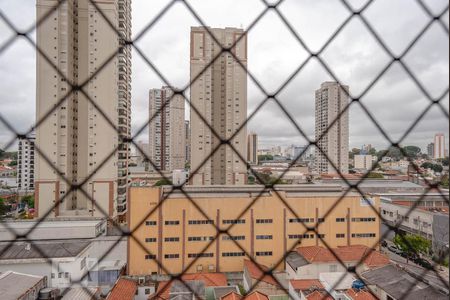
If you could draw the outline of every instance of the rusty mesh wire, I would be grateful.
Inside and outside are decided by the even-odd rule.
[[[120,41],[117,51],[111,54],[89,78],[80,84],[74,84],[67,80],[70,85],[70,89],[43,118],[36,121],[31,129],[25,132],[19,132],[0,111],[0,121],[15,137],[4,146],[6,150],[19,139],[30,139],[30,133],[41,125],[43,121],[74,92],[82,93],[117,133],[119,140],[117,147],[102,160],[91,174],[83,181],[75,184],[62,174],[61,178],[71,187],[55,206],[41,216],[38,221],[45,220],[51,213],[53,209],[60,205],[71,192],[78,191],[84,194],[103,215],[122,235],[99,259],[96,265],[110,253],[122,239],[133,239],[147,254],[151,254],[142,243],[133,234],[168,198],[175,191],[180,191],[205,218],[209,219],[207,214],[192,198],[182,185],[173,185],[157,206],[146,215],[136,227],[125,230],[109,217],[107,212],[103,210],[85,190],[85,185],[92,177],[118,150],[121,144],[134,145],[137,149],[162,177],[169,180],[156,166],[152,160],[135,140],[174,97],[181,94],[189,104],[191,108],[210,129],[212,133],[220,142],[203,161],[197,169],[190,172],[190,176],[196,173],[221,146],[230,147],[243,163],[247,161],[234,147],[231,141],[269,101],[277,105],[286,119],[294,126],[298,134],[308,142],[307,146],[277,179],[281,179],[309,148],[316,147],[327,159],[348,187],[335,203],[334,207],[351,191],[355,191],[364,197],[364,193],[359,186],[366,180],[369,171],[355,183],[351,183],[339,170],[318,143],[327,134],[330,129],[351,106],[359,106],[371,122],[391,146],[400,150],[417,172],[419,168],[400,145],[432,107],[437,107],[448,120],[449,114],[442,102],[448,96],[448,85],[441,95],[433,97],[424,84],[417,77],[406,63],[404,59],[417,42],[425,35],[432,25],[438,24],[448,37],[448,29],[442,18],[449,10],[448,4],[442,11],[436,14],[421,0],[412,1],[420,7],[429,19],[399,55],[395,54],[363,13],[376,1],[368,1],[357,10],[345,0],[340,1],[349,14],[335,29],[318,51],[312,51],[279,8],[284,0],[274,1],[261,0],[265,7],[244,31],[248,34],[269,12],[274,12],[294,38],[309,55],[295,70],[272,94],[263,85],[239,59],[232,50],[244,35],[240,36],[232,46],[222,46],[201,16],[194,8],[188,0],[172,0],[154,17],[143,28],[133,39],[127,39],[106,16],[95,1],[87,0],[116,33]],[[85,90],[85,86],[113,60],[123,47],[130,47],[167,86],[173,86],[147,55],[138,47],[137,42],[157,24],[176,3],[181,3],[200,25],[204,26],[215,43],[221,46],[221,50],[205,67],[198,75],[191,79],[181,89],[175,89],[172,97],[131,136],[127,136],[120,133],[115,120],[110,120]],[[328,126],[321,136],[314,140],[310,139],[279,99],[280,94],[296,75],[302,72],[309,61],[315,60],[329,75],[335,81],[342,84],[330,65],[323,58],[323,53],[353,19],[359,19],[389,58],[388,62],[381,70],[359,94],[348,93],[349,103]],[[224,53],[231,55],[238,64],[246,71],[248,78],[265,97],[248,116],[246,120],[228,139],[219,135],[200,112],[185,95],[191,85]],[[393,140],[374,117],[367,105],[360,101],[374,86],[393,65],[397,63],[429,102],[398,140]],[[31,33],[67,0],[60,0],[51,11],[25,31],[21,31],[1,9],[0,18],[15,33],[0,46],[0,56],[19,39],[24,39],[33,46],[36,50],[53,68],[61,78],[67,79],[41,48],[31,38]],[[238,214],[237,219],[244,215],[265,192],[270,190],[296,218],[300,219],[293,208],[289,205],[274,187],[274,181],[266,182],[247,162],[247,168],[259,182],[263,183],[260,191],[246,208]],[[424,178],[426,185],[425,190],[417,201],[409,209],[405,217],[408,217],[430,190],[436,191],[448,205],[449,200],[439,187],[439,183],[431,182]],[[330,250],[341,265],[363,282],[365,280],[346,266],[322,237],[318,233],[318,219],[312,227],[302,222],[307,229],[304,233],[311,232],[316,234],[324,245]],[[273,276],[274,269],[281,264],[289,253],[296,245],[287,251],[270,270],[260,269],[262,275],[247,293],[250,293],[265,276],[270,276],[281,285],[277,277]],[[30,242],[37,251],[45,258],[45,253],[28,237],[38,225],[39,221],[26,234],[19,234],[11,228],[6,228],[18,239]],[[213,224],[216,234],[203,249],[202,254],[211,246],[220,235],[230,235],[229,230],[236,224],[232,224],[224,230],[219,228],[219,224]],[[425,268],[415,281],[429,273],[434,273],[448,290],[449,285],[436,268],[438,264],[434,263],[432,268]],[[162,261],[155,260],[162,271],[170,275],[170,282],[177,280],[182,282],[185,287],[197,296],[190,286],[184,283],[180,274],[169,274]],[[373,248],[392,231],[397,233],[404,220],[400,219],[393,225],[387,225],[390,229],[380,236]],[[36,143],[35,152],[43,158],[50,167],[60,174],[57,168],[53,165],[48,153],[43,153]],[[236,239],[230,239],[253,262],[260,268],[254,259]],[[373,165],[370,171],[374,170],[377,164],[388,153],[387,149]],[[384,220],[379,211],[370,203],[371,208],[380,220]],[[200,257],[199,255],[184,268],[188,270]],[[88,269],[80,280],[71,284],[79,284],[88,274]],[[1,251],[1,255],[13,245],[13,241]],[[330,208],[322,218],[326,218],[334,208]],[[359,266],[370,253],[370,250],[358,264]],[[335,285],[336,287],[346,276],[342,276]],[[82,286],[88,294],[93,292]],[[412,289],[401,297],[406,298]],[[52,263],[51,258],[47,258],[48,263]],[[158,297],[163,290],[153,296]]]

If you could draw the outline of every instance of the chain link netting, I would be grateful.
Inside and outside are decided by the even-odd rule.
[[[176,191],[182,193],[203,217],[211,219],[203,208],[194,200],[185,188],[185,184],[170,186],[163,198],[134,228],[124,229],[98,204],[86,190],[86,185],[95,173],[107,163],[119,150],[120,145],[125,144],[134,146],[163,178],[170,181],[156,165],[136,140],[156,117],[170,102],[175,96],[181,95],[189,104],[192,112],[196,113],[203,123],[208,125],[212,135],[220,141],[198,167],[190,172],[190,177],[197,173],[211,157],[222,147],[229,147],[243,163],[248,161],[235,148],[231,142],[262,109],[265,105],[271,102],[281,109],[283,117],[293,125],[298,134],[308,142],[307,146],[277,178],[281,180],[306,152],[314,147],[329,161],[347,187],[331,208],[323,215],[325,219],[349,192],[356,192],[364,198],[365,194],[359,186],[367,179],[370,172],[365,173],[355,184],[348,180],[318,143],[352,106],[358,106],[390,145],[400,151],[418,174],[420,168],[400,145],[432,108],[437,107],[448,121],[449,114],[443,103],[448,95],[448,85],[441,95],[433,97],[426,87],[417,77],[405,61],[405,57],[416,44],[435,23],[446,33],[448,43],[448,27],[442,19],[448,12],[448,5],[440,12],[436,14],[421,0],[412,1],[420,7],[428,18],[427,22],[399,55],[395,54],[363,13],[376,1],[368,1],[357,10],[345,0],[340,1],[349,14],[335,29],[318,51],[313,51],[279,8],[284,1],[270,2],[266,0],[261,0],[264,8],[244,31],[248,34],[270,12],[274,13],[296,41],[307,53],[307,57],[274,92],[270,93],[251,71],[240,60],[232,50],[245,35],[241,35],[231,46],[224,46],[215,36],[202,17],[188,0],[172,0],[130,40],[125,37],[104,13],[95,1],[89,0],[89,4],[99,13],[107,24],[116,32],[120,42],[117,50],[112,53],[88,79],[76,85],[66,77],[32,38],[32,33],[68,0],[61,0],[45,15],[32,26],[24,31],[20,30],[0,8],[0,19],[15,33],[0,46],[0,56],[19,39],[24,39],[36,49],[37,55],[41,56],[70,87],[66,94],[42,118],[37,120],[29,131],[19,132],[0,111],[0,122],[15,136],[3,148],[8,149],[20,139],[30,139],[30,134],[35,130],[65,101],[74,93],[81,93],[118,134],[119,143],[82,182],[74,183],[64,175],[59,176],[70,188],[51,209],[39,216],[39,221],[24,234],[20,234],[3,224],[18,240],[27,241],[45,258],[45,252],[29,237],[42,220],[46,220],[51,214],[71,193],[80,191],[122,236],[106,251],[91,268],[95,268],[123,239],[133,240],[142,250],[151,255],[141,240],[137,239],[134,234],[146,220],[168,201],[169,196]],[[196,21],[205,28],[213,41],[221,47],[221,51],[211,59],[204,69],[181,88],[175,89],[171,99],[167,101],[129,138],[120,133],[115,120],[110,120],[89,94],[86,88],[92,78],[98,75],[121,51],[125,47],[130,47],[160,79],[164,84],[170,87],[174,86],[163,73],[138,45],[139,41],[160,22],[176,3],[181,3]],[[335,82],[343,85],[332,68],[323,57],[323,53],[353,19],[358,19],[390,59],[358,95],[346,91],[350,100],[346,106],[317,139],[311,139],[303,128],[280,100],[280,94],[295,77],[302,72],[310,61],[316,61]],[[212,126],[186,95],[191,85],[199,79],[223,54],[230,55],[247,74],[248,78],[264,96],[254,110],[248,114],[247,118],[229,138],[222,137]],[[381,126],[365,103],[361,101],[394,64],[399,65],[405,72],[405,76],[412,80],[428,103],[398,140],[393,140],[385,129]],[[240,219],[267,191],[271,191],[295,218],[300,219],[295,210],[273,185],[276,180],[267,183],[253,167],[247,163],[248,171],[262,184],[259,192],[245,208],[234,219]],[[260,270],[262,275],[247,293],[251,293],[265,276],[270,276],[282,287],[284,286],[272,272],[285,261],[287,256],[297,245],[287,250],[273,267],[264,271],[238,240],[230,239]],[[448,205],[448,197],[436,183],[423,178],[426,185],[421,196],[409,209],[405,217],[409,216],[430,191],[437,192]],[[347,266],[318,232],[319,221],[317,219],[313,227],[301,222],[307,230],[301,234],[314,233],[342,266],[347,270]],[[222,235],[229,235],[235,223],[222,230],[218,224],[210,224],[217,232],[200,253],[203,253]],[[171,277],[169,283],[178,280],[198,298],[203,298],[181,279],[183,274],[170,274],[162,262],[156,259],[159,268]],[[438,263],[434,263],[432,268],[425,268],[416,281],[430,273],[435,274],[447,289],[449,285],[437,270]],[[374,248],[391,232],[397,233],[405,219],[400,219],[378,238],[378,242],[369,248]],[[42,151],[37,143],[34,150],[58,174],[62,174],[54,165],[49,154]],[[374,171],[377,165],[388,154],[387,149],[371,167],[370,171]],[[384,220],[379,210],[370,203],[370,207],[380,220]],[[201,256],[197,256],[183,270],[189,270]],[[81,284],[88,274],[87,270],[78,282],[72,282],[73,285]],[[1,250],[0,256],[13,246],[14,241]],[[356,267],[362,264],[371,251],[361,258]],[[354,276],[363,281],[359,274],[352,272]],[[336,287],[344,278],[346,274],[335,283]],[[92,294],[88,287],[83,287],[87,293]],[[159,291],[154,297],[158,297],[165,289]],[[52,264],[52,258],[47,258],[47,263]],[[411,289],[401,298],[407,298]]]

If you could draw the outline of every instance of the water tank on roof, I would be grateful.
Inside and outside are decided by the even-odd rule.
[[[354,289],[361,289],[365,287],[365,283],[363,281],[359,280],[355,280],[354,282],[353,280],[352,287]]]

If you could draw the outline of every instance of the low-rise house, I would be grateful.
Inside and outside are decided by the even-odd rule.
[[[10,300],[34,300],[39,298],[39,291],[47,287],[47,282],[46,277],[42,276],[38,276],[15,272],[11,271],[8,271],[0,274],[0,298]]]
[[[275,275],[269,275],[265,274],[269,269],[268,267],[260,264],[258,265],[251,261],[252,260],[244,259],[243,287],[246,291],[253,290],[257,290],[267,295],[275,295],[286,294],[286,292],[280,284],[278,279],[276,279]]]
[[[351,246],[345,246],[329,249],[319,246],[300,247],[286,257],[286,271],[289,279],[319,279],[320,273],[333,272],[346,272],[349,268],[356,267],[356,272],[360,272],[377,267],[383,266],[389,264],[389,258],[378,251],[362,245],[355,245]],[[345,265],[340,264],[342,261]]]
[[[383,300],[410,299],[426,299],[441,300],[448,299],[448,296],[438,291],[429,285],[417,280],[401,269],[391,264],[376,269],[364,271],[361,275],[362,278],[372,292],[378,299]]]
[[[133,300],[137,291],[137,283],[133,280],[126,279],[122,278],[119,278],[108,295],[106,299],[109,300]]]

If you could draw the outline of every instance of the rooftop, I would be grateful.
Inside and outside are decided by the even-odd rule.
[[[110,293],[109,294],[106,299],[109,300],[133,300],[137,289],[137,284],[135,281],[122,278],[120,278],[115,284]]]
[[[290,280],[290,282],[293,288],[298,291],[302,290],[306,290],[312,288],[316,288],[323,289],[323,286],[321,282],[317,279],[301,279],[299,280]]]
[[[323,272],[319,274],[319,278],[323,285],[327,285],[326,290],[330,289],[338,291],[345,290],[347,290],[351,288],[354,281],[355,281],[355,277],[350,273],[346,272]]]
[[[65,293],[62,299],[63,300],[69,300],[73,299],[82,300],[89,300],[93,299],[98,296],[99,296],[99,290],[96,288],[81,287],[78,287],[74,288],[69,288],[68,292]]]
[[[361,276],[368,285],[375,285],[386,292],[392,297],[399,299],[422,299],[426,295],[428,299],[438,300],[448,299],[448,297],[439,292],[430,286],[417,280],[404,271],[393,265],[388,265],[368,271],[362,273]],[[408,297],[403,298],[405,294]]]
[[[18,273],[10,271],[0,274],[0,294],[2,299],[18,299],[26,293],[29,289],[33,287],[41,281],[45,277],[26,274]]]
[[[264,282],[269,284],[274,285],[279,287],[280,285],[275,279],[273,276],[267,275],[263,272],[267,272],[269,269],[268,267],[260,264],[258,265],[253,262],[253,261],[246,259],[244,259],[244,269],[247,269],[249,276],[253,279]]]
[[[351,299],[358,300],[375,300],[378,299],[369,292],[370,291],[364,290],[357,290],[352,288],[348,290],[347,289],[346,293]]]
[[[246,295],[245,300],[269,300],[269,297],[265,294],[262,293],[258,291],[254,291],[248,295]]]
[[[306,299],[309,300],[333,300],[333,298],[326,292],[325,291],[321,292],[316,290],[316,291],[313,292],[307,295],[306,294]]]
[[[0,260],[25,259],[45,259],[69,257],[75,257],[90,245],[89,241],[72,240],[74,241],[48,241],[44,242],[42,241],[30,243],[28,242],[4,242],[0,243]]]
[[[222,300],[241,300],[243,297],[239,294],[233,291],[231,292],[230,292],[220,298]]]

